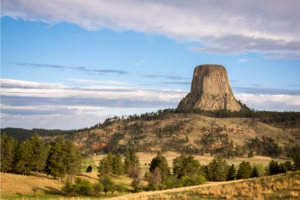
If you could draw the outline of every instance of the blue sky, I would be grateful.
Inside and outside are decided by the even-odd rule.
[[[222,64],[227,69],[229,80],[235,96],[250,107],[259,110],[300,111],[300,26],[299,1],[291,1],[287,4],[281,1],[228,1],[224,2],[216,1],[144,1],[130,0],[126,1],[114,0],[109,1],[97,0],[69,0],[51,1],[41,0],[15,1],[3,0],[2,4],[1,17],[1,127],[78,129],[91,126],[111,116],[118,115],[140,114],[166,108],[175,108],[181,98],[189,92],[194,68],[201,64]]]

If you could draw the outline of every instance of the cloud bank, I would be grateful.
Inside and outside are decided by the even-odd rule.
[[[75,86],[58,83],[42,83],[29,81],[6,79],[1,79],[1,119],[2,127],[20,127],[27,128],[70,129],[81,128],[101,122],[106,118],[116,115],[131,114],[137,114],[155,111],[166,108],[175,108],[182,97],[186,95],[189,91],[164,89],[152,89],[131,87],[127,85],[123,87],[117,86],[101,86],[97,85],[87,86]],[[286,110],[300,111],[300,90],[288,90],[269,88],[255,88],[233,87],[236,98],[240,100],[251,108],[262,110],[269,110],[288,111]],[[163,84],[179,84],[176,82],[167,82]],[[90,81],[80,79],[81,82]],[[95,81],[93,83],[97,84],[99,82]],[[182,84],[188,84],[183,81]]]
[[[258,52],[271,54],[264,57],[268,59],[300,59],[300,42],[299,35],[300,29],[299,18],[300,20],[299,4],[299,0],[290,0],[287,2],[279,0],[273,0],[261,1],[257,0],[247,1],[227,0],[229,1],[206,0],[202,1],[194,0],[187,1],[175,0],[160,1],[158,0],[147,0],[143,1],[135,0],[109,0],[111,1],[100,0],[96,1],[92,0],[54,0],[50,1],[44,0],[29,0],[25,1],[21,0],[2,0],[2,16],[8,16],[16,19],[20,18],[25,20],[45,22],[51,24],[57,24],[63,22],[77,25],[89,30],[99,30],[105,28],[117,31],[122,31],[131,30],[144,33],[162,35],[180,41],[195,42],[199,45],[189,47],[191,50],[202,53],[233,54],[244,54],[248,52]]]

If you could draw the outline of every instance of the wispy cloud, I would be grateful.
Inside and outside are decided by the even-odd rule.
[[[147,75],[143,75],[143,77],[152,78],[162,78],[174,80],[182,80],[187,79],[187,78],[180,76],[166,75],[160,75],[146,74]]]
[[[141,61],[134,64],[135,65],[140,65],[144,63],[146,61],[142,60]]]
[[[40,64],[33,63],[15,62],[10,62],[16,65],[21,66],[35,68],[51,68],[61,70],[68,69],[75,70],[88,73],[91,74],[103,75],[108,73],[112,73],[122,75],[129,74],[129,72],[122,70],[101,69],[89,69],[85,67],[81,66],[77,67],[70,67],[59,65]]]
[[[162,82],[160,83],[165,84],[170,85],[168,84],[173,85],[191,85],[191,82]]]
[[[232,87],[234,93],[243,93],[259,95],[259,94],[272,95],[293,95],[300,96],[300,90],[291,90],[287,89],[271,88],[253,87]],[[257,86],[262,86],[260,85],[254,85]]]
[[[66,79],[69,80],[82,83],[100,83],[114,85],[138,85],[140,84],[131,83],[116,81],[98,81],[92,80],[76,79]]]
[[[202,53],[235,54],[243,54],[249,52],[258,52],[272,54],[265,57],[268,59],[300,59],[300,45],[299,34],[300,30],[299,21],[300,15],[298,10],[299,4],[298,0],[290,0],[289,3],[279,0],[267,0],[262,2],[258,0],[246,1],[236,1],[232,0],[224,1],[177,1],[179,0],[170,1],[148,0],[141,2],[137,0],[123,1],[116,0],[104,1],[84,0],[86,1],[62,0],[58,1],[36,0],[16,0],[12,1],[8,0],[2,1],[2,16],[9,16],[16,19],[21,18],[25,20],[37,21],[41,21],[53,24],[64,22],[72,24],[76,24],[88,30],[97,30],[105,28],[117,31],[131,30],[148,34],[152,34],[163,35],[176,40],[177,42],[188,41],[197,42],[202,46],[190,47],[191,50]],[[47,9],[40,10],[47,5]],[[68,7],[68,9],[60,9],[63,7]]]
[[[240,59],[239,62],[248,62],[252,60],[253,59],[242,58],[244,59]]]

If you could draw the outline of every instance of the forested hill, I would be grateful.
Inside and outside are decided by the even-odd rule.
[[[36,133],[40,134],[38,135],[41,136],[54,136],[58,135],[69,134],[77,132],[79,130],[69,130],[51,129],[53,130],[45,129],[37,129],[35,128],[30,130],[21,128],[3,128],[5,129],[1,129],[1,135],[4,131],[9,136],[11,136],[18,140],[19,144]]]

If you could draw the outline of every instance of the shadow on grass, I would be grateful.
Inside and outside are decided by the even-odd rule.
[[[57,189],[52,187],[46,186],[46,189],[42,188],[38,188],[38,190],[40,190],[44,192],[45,194],[60,195],[65,195],[65,193],[60,190]]]
[[[85,177],[99,181],[98,180],[100,179],[94,178],[93,177],[83,174],[76,174],[76,177]]]

